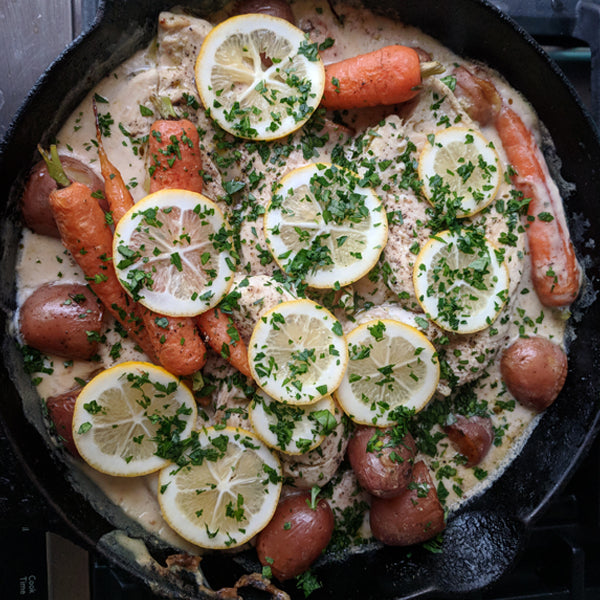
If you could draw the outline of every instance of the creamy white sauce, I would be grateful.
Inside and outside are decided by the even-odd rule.
[[[149,49],[138,52],[92,90],[58,133],[59,149],[89,164],[98,171],[94,123],[91,105],[94,94],[109,101],[97,105],[101,113],[110,112],[114,122],[111,135],[104,138],[104,144],[111,161],[117,165],[137,201],[145,195],[146,171],[142,145],[131,140],[146,135],[153,118],[141,116],[139,106],[152,107],[150,96],[159,90],[162,70],[157,69],[157,48],[153,43]],[[299,25],[310,32],[314,41],[322,41],[328,37],[335,39],[335,46],[323,52],[325,62],[332,62],[395,43],[419,47],[431,53],[435,59],[447,65],[462,61],[450,51],[415,29],[341,5],[338,11],[348,13],[343,28],[333,19],[326,3],[299,2],[292,5]],[[452,511],[461,502],[484,490],[520,450],[539,419],[517,403],[513,412],[504,411],[492,416],[495,427],[506,427],[503,444],[493,447],[478,468],[489,472],[482,482],[476,479],[472,470],[457,466],[457,476],[444,482],[450,493],[446,504]],[[173,546],[193,552],[199,551],[174,533],[162,519],[156,498],[156,476],[149,476],[133,479],[120,479],[94,472],[86,466],[81,467],[114,503],[151,532]],[[53,281],[84,281],[77,266],[58,241],[24,230],[18,264],[18,285],[17,302],[20,306],[28,295],[41,284]],[[524,288],[533,290],[529,276],[529,268],[525,257],[524,273],[513,295],[517,300],[512,308],[507,345],[519,336],[518,325],[526,314],[535,325],[527,329],[527,333],[546,336],[560,343],[564,334],[564,322],[558,311],[542,307],[534,293],[520,294]],[[74,378],[85,378],[98,368],[110,366],[114,362],[108,353],[115,340],[111,319],[107,318],[107,340],[100,352],[100,362],[91,363],[76,361],[67,365],[60,359],[52,359],[56,370],[52,376],[43,375],[38,390],[43,399],[73,387]],[[500,79],[494,79],[505,100],[509,99],[528,125],[535,128],[535,116],[523,99]],[[477,393],[493,407],[501,389],[499,367],[497,361],[487,368],[487,382]],[[333,504],[338,510],[357,499],[350,491],[354,483],[346,477],[337,489]],[[358,112],[351,123],[358,131],[368,124],[375,125],[387,110]],[[440,444],[439,462],[453,465],[454,450],[444,439]],[[483,133],[492,140],[504,160],[500,142],[494,128],[486,128]],[[124,343],[124,351],[120,360],[145,358]],[[195,117],[203,127],[211,125],[200,111]],[[203,142],[207,151],[211,151],[212,136],[206,135]],[[297,165],[298,158],[293,156],[285,167],[289,170]],[[453,483],[460,484],[462,499],[452,489]],[[268,269],[256,269],[260,276],[268,278]],[[220,182],[216,181],[207,193],[220,189]],[[281,171],[273,168],[269,178],[276,178]],[[131,135],[127,136],[118,128],[120,122]],[[327,148],[319,158],[327,160]],[[539,323],[535,322],[543,311],[544,319]],[[225,17],[224,13],[216,16],[215,22]],[[510,398],[507,393],[501,396],[504,401]],[[209,27],[201,22],[200,29]],[[428,463],[431,457],[422,456]],[[389,298],[389,291],[382,295]]]

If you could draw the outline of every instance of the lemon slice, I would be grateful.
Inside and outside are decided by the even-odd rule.
[[[162,514],[169,525],[185,539],[203,548],[222,549],[238,546],[246,542],[264,528],[271,519],[277,506],[282,484],[280,463],[272,451],[252,433],[242,429],[228,427],[223,429],[209,428],[199,432],[198,440],[201,451],[197,451],[191,463],[181,468],[172,465],[165,468],[159,473],[159,502]]]
[[[285,302],[266,312],[256,324],[251,337],[248,350],[250,368],[254,379],[267,394],[278,401],[299,405],[310,404],[335,390],[341,381],[348,359],[347,346],[340,322],[326,309],[310,300],[300,299]]]
[[[432,204],[439,206],[446,212],[451,209],[459,217],[471,216],[483,209],[495,198],[502,176],[499,158],[492,144],[478,132],[464,127],[451,127],[436,132],[425,145],[419,158],[418,171],[419,177],[423,182],[423,191]]]
[[[429,340],[417,329],[398,321],[385,319],[369,321],[358,326],[347,335],[350,357],[345,375],[335,395],[342,408],[351,419],[358,423],[383,427],[394,423],[398,415],[393,412],[403,408],[418,412],[426,405],[436,390],[440,376],[440,370],[436,350]]]
[[[349,285],[366,275],[377,262],[387,240],[387,221],[385,211],[380,200],[371,189],[359,186],[359,176],[345,169],[329,164],[311,164],[296,169],[284,176],[265,214],[264,223],[267,242],[274,257],[284,271],[293,276],[298,277],[312,287],[327,288]]]
[[[253,429],[258,436],[270,447],[288,454],[296,455],[305,453],[316,448],[337,425],[335,417],[335,403],[329,395],[322,398],[315,403],[305,406],[297,406],[278,402],[259,391],[250,406],[249,416]]]
[[[191,391],[165,370],[152,364],[132,361],[119,364],[98,374],[80,392],[75,405],[73,421],[73,436],[78,450],[84,460],[97,470],[111,475],[129,477],[142,475],[156,471],[168,464],[169,460],[156,454],[165,455],[172,438],[184,439],[189,436],[195,423],[197,413],[196,404]]]
[[[196,85],[205,108],[223,129],[242,139],[273,140],[289,134],[301,127],[319,105],[324,90],[325,72],[316,44],[312,44],[305,33],[284,19],[263,14],[246,14],[232,17],[213,28],[203,42],[195,66]]]
[[[194,316],[216,306],[227,293],[232,283],[233,265],[227,246],[226,224],[222,212],[213,202],[201,194],[177,189],[167,189],[150,194],[134,205],[120,220],[115,231],[113,246],[113,254],[116,273],[122,285],[133,298],[151,310],[164,315],[176,317]]]
[[[413,272],[413,280],[417,298],[425,313],[441,327],[447,330],[463,334],[476,332],[489,327],[496,318],[508,298],[509,272],[505,262],[499,262],[496,250],[486,238],[478,237],[471,232],[467,235],[445,231],[430,239],[417,256]]]

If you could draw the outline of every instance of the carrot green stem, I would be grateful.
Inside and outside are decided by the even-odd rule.
[[[159,97],[154,94],[151,98],[151,100],[162,119],[179,119],[179,116],[175,112],[171,99],[165,96]]]
[[[445,67],[437,61],[427,61],[429,62],[424,62],[420,64],[421,77],[424,78],[433,75],[441,74],[445,71]]]
[[[72,182],[66,174],[61,164],[56,145],[50,145],[50,153],[46,152],[39,144],[37,147],[47,166],[49,174],[56,182],[61,187],[68,187]]]

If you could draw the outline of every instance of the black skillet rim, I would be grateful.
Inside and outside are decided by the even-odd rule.
[[[356,589],[365,575],[379,583],[368,592],[375,597],[414,596],[438,589],[457,594],[483,587],[496,579],[508,568],[518,551],[524,529],[542,510],[551,495],[561,488],[592,442],[599,427],[598,407],[584,400],[594,392],[590,375],[598,372],[597,358],[588,349],[595,347],[599,334],[588,328],[584,342],[577,338],[571,343],[571,354],[577,356],[577,364],[570,371],[565,391],[557,402],[543,417],[535,444],[529,443],[497,483],[483,496],[467,503],[451,520],[443,555],[430,555],[417,551],[408,556],[405,550],[388,549],[351,558],[344,566],[334,564],[317,570],[333,591],[340,592],[340,578],[346,578],[348,590]],[[465,57],[475,56],[497,67],[517,89],[526,90],[531,86],[546,87],[550,81],[554,93],[545,95],[543,102],[533,101],[536,110],[549,129],[560,156],[568,156],[574,133],[580,156],[562,165],[565,179],[578,181],[578,190],[568,199],[568,212],[585,214],[586,200],[593,198],[592,189],[598,189],[600,176],[590,164],[599,164],[600,147],[595,126],[566,78],[530,36],[492,5],[484,1],[464,0],[453,4],[453,29],[440,39]],[[19,226],[14,210],[6,214],[16,203],[9,191],[15,173],[17,189],[26,171],[22,166],[31,164],[39,136],[36,131],[23,132],[27,119],[46,119],[49,88],[59,72],[66,90],[74,85],[78,91],[66,93],[51,123],[45,122],[43,128],[52,131],[77,104],[83,91],[120,60],[111,63],[115,43],[131,49],[142,41],[141,32],[149,36],[158,7],[169,3],[159,0],[148,1],[143,9],[136,9],[133,2],[108,0],[100,5],[98,19],[87,34],[79,38],[51,66],[35,86],[9,128],[0,148],[0,180],[5,196],[11,200],[3,207],[3,238],[8,227]],[[20,401],[9,388],[10,402],[4,401],[1,409],[13,444],[23,467],[79,540],[92,549],[102,534],[114,528],[87,505],[75,500],[76,506],[64,507],[64,482],[39,480],[39,474],[52,472],[59,478],[66,476],[66,468],[52,459],[41,437],[20,413]],[[433,10],[436,4],[433,0],[404,0],[400,7],[388,2],[408,22],[416,22],[417,15],[428,14],[421,26],[426,31],[447,28],[448,11]],[[64,73],[66,63],[75,64],[87,55],[85,48],[96,43],[95,69],[86,72],[83,81]],[[519,480],[524,472],[544,480],[538,486],[501,484],[511,478]],[[486,38],[492,36],[500,47],[500,60],[489,61]],[[598,271],[597,259],[591,257],[586,265],[587,275],[595,281]],[[12,308],[12,296],[3,286],[3,315]],[[598,322],[598,309],[592,303],[585,316],[591,323]],[[25,428],[26,448],[13,434],[19,424]],[[481,18],[479,34],[473,35],[465,24]],[[555,121],[564,103],[570,118],[563,123]],[[4,245],[3,264],[14,257],[14,250]],[[146,15],[140,28],[132,17],[142,12]],[[585,254],[584,240],[575,240],[581,255]],[[515,52],[522,53],[522,64],[514,64]],[[471,570],[463,568],[467,559],[475,566]],[[454,552],[450,546],[463,548],[463,554]],[[549,441],[547,432],[561,435]],[[143,578],[131,563],[127,568]],[[115,560],[110,551],[103,550],[109,559]],[[490,29],[485,27],[486,20],[495,25]],[[476,545],[469,543],[473,536],[479,541]],[[107,28],[115,37],[105,36]],[[17,138],[19,152],[14,152]]]

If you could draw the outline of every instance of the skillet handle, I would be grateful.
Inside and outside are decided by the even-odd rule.
[[[102,0],[72,0],[72,11],[74,27],[73,28],[75,33],[85,33],[97,19],[99,15],[99,6],[102,2]]]
[[[523,522],[502,512],[501,507],[495,506],[487,509],[462,512],[449,521],[447,529],[444,533],[442,553],[435,555],[435,566],[433,576],[438,590],[446,593],[461,594],[486,587],[500,579],[511,567],[522,548],[526,538],[526,529]]]
[[[590,47],[591,51],[591,113],[596,123],[600,128],[600,1],[596,0],[580,0],[576,7],[576,24],[573,33],[574,36],[586,41]]]

